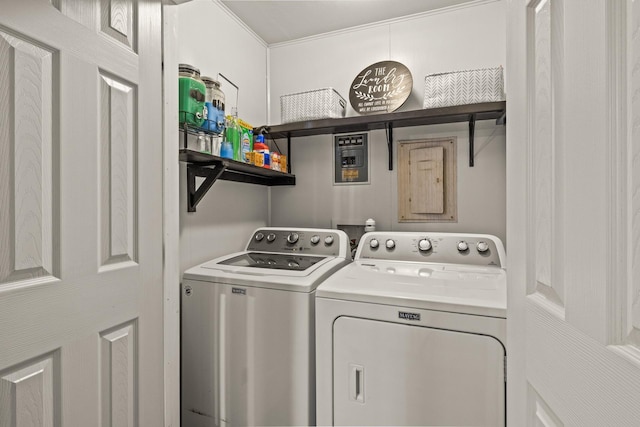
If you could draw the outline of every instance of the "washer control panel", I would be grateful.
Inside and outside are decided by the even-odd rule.
[[[296,253],[312,255],[339,256],[341,245],[346,245],[342,235],[336,231],[331,230],[311,229],[285,229],[265,228],[256,230],[247,246],[247,251],[263,252]]]
[[[501,241],[496,236],[475,234],[395,232],[372,232],[364,235],[361,239],[355,259],[370,259],[461,264],[505,267],[505,252]]]

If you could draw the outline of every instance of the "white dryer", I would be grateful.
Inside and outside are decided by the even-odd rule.
[[[505,253],[501,241],[494,236],[470,234],[393,232],[372,232],[362,237],[353,263],[343,268],[320,285],[316,292],[317,425],[369,425],[476,426],[504,426],[506,421],[506,290]]]
[[[249,240],[245,251],[224,256],[185,271],[182,287],[182,325],[182,425],[193,427],[256,425],[315,425],[315,350],[314,299],[316,287],[333,272],[350,262],[349,240],[345,233],[338,230],[271,228],[262,228],[255,231]]]

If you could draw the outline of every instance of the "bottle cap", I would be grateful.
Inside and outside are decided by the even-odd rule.
[[[257,151],[264,151],[268,152],[268,146],[265,144],[261,142],[257,142],[255,143],[254,144],[254,150]]]
[[[220,83],[211,77],[206,76],[202,76],[201,79],[205,84],[207,88],[211,88],[216,86],[220,87]]]
[[[195,75],[200,76],[200,70],[194,66],[193,66],[189,64],[185,64],[181,63],[180,65],[179,63],[179,72],[184,72],[197,74]]]

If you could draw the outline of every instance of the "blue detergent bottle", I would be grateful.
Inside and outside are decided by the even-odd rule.
[[[229,141],[224,141],[221,143],[220,152],[220,157],[231,159],[233,159],[234,153],[232,143]]]

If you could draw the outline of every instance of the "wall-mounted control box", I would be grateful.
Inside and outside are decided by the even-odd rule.
[[[334,135],[334,185],[365,184],[369,184],[369,166],[368,137],[368,133],[357,133],[359,134],[338,135]]]

